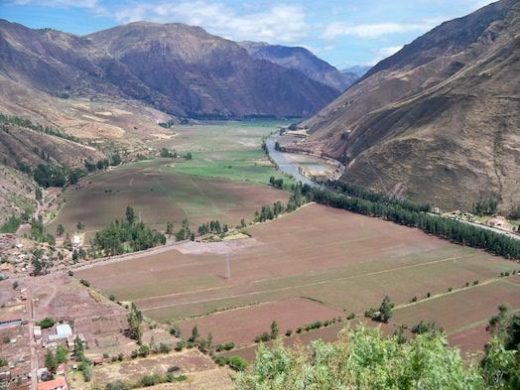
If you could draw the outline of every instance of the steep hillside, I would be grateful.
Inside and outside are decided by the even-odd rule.
[[[334,102],[304,124],[314,134],[300,147],[310,150],[317,151],[344,161],[347,166],[342,179],[360,185],[408,196],[414,199],[431,202],[442,207],[469,209],[477,199],[499,198],[504,212],[520,202],[520,75],[520,3],[512,0],[502,0],[465,17],[445,23],[406,46],[398,53],[375,66],[355,85]]]
[[[35,192],[36,186],[31,177],[15,169],[0,164],[0,227],[8,220],[8,218],[13,215],[18,216],[26,210],[30,216],[36,207]]]
[[[243,42],[239,43],[255,58],[262,59],[269,61],[289,69],[294,69],[299,71],[308,77],[323,84],[327,85],[341,92],[354,83],[359,77],[352,73],[342,73],[334,67],[316,56],[307,49],[300,47],[290,47],[278,45],[270,45],[265,43],[249,42]]]
[[[74,97],[89,97],[100,95],[123,99],[135,99],[176,116],[187,117],[303,116],[307,116],[321,108],[337,96],[337,91],[308,77],[297,71],[279,66],[270,62],[253,58],[239,44],[209,34],[200,28],[177,24],[159,24],[139,22],[103,31],[84,37],[79,37],[52,30],[32,30],[20,25],[2,20],[0,24],[0,75],[9,80],[65,98]]]
[[[2,164],[17,168],[23,163],[33,167],[39,164],[51,164],[69,167],[83,167],[85,159],[96,162],[105,156],[93,148],[85,146],[73,141],[52,135],[19,126],[7,124],[0,124],[0,160]]]

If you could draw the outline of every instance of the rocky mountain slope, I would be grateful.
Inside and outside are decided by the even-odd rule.
[[[241,42],[240,44],[255,58],[266,60],[289,69],[297,70],[312,79],[342,92],[349,86],[353,84],[359,77],[350,72],[343,73],[331,65],[317,57],[307,49],[300,47],[290,47],[278,45],[272,45],[264,43],[250,42]]]
[[[382,61],[369,71],[362,79],[331,104],[305,123],[313,135],[300,148],[334,157],[347,163],[342,180],[383,191],[393,192],[450,209],[469,209],[474,202],[480,199],[498,198],[501,202],[500,207],[504,212],[520,203],[520,3],[515,0],[501,0],[465,17],[446,22],[403,48],[400,52]]]
[[[32,30],[21,25],[1,20],[0,25],[0,75],[9,80],[61,97],[90,97],[98,95],[137,100],[173,115],[181,117],[196,117],[307,116],[321,108],[340,94],[333,88],[318,82],[293,69],[288,69],[268,61],[256,59],[237,43],[208,34],[200,28],[179,24],[160,24],[137,22],[81,37],[52,30]]]

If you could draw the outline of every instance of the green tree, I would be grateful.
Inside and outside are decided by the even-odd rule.
[[[56,235],[58,236],[62,236],[64,234],[65,230],[63,225],[61,224],[59,224],[56,229]]]
[[[279,329],[278,325],[276,321],[273,321],[271,324],[271,332],[270,336],[273,340],[277,338],[278,338],[279,333]]]
[[[130,337],[138,342],[140,345],[142,341],[142,328],[143,316],[141,311],[136,307],[135,303],[132,302],[129,313],[127,317],[130,333]]]
[[[392,315],[392,311],[394,306],[396,306],[391,301],[389,297],[385,296],[380,306],[379,311],[378,320],[382,322],[387,323],[390,319]]]
[[[129,206],[127,206],[126,211],[126,219],[128,223],[128,224],[132,225],[135,221],[135,213],[133,208]]]
[[[477,367],[465,363],[457,350],[447,347],[446,337],[440,333],[420,335],[410,341],[398,342],[395,337],[384,338],[377,329],[358,328],[349,332],[343,331],[337,343],[318,341],[312,343],[310,352],[285,347],[281,341],[276,342],[272,348],[262,345],[258,349],[255,362],[247,371],[238,374],[235,384],[237,390],[256,390],[260,389],[281,390],[361,389],[484,389],[484,384]]]
[[[56,371],[57,366],[57,362],[55,357],[52,352],[53,351],[47,350],[46,354],[45,355],[45,366],[50,372],[55,373]]]

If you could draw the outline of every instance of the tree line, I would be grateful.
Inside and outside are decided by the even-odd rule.
[[[483,249],[491,253],[511,259],[520,259],[520,240],[486,229],[467,224],[459,221],[428,213],[424,211],[416,211],[418,207],[411,202],[389,201],[385,199],[372,201],[366,197],[362,198],[352,197],[326,190],[303,186],[303,192],[307,197],[315,202],[361,214],[380,218],[406,226],[419,228],[425,232],[462,245]]]
[[[30,129],[39,132],[54,136],[75,142],[79,143],[80,142],[79,138],[73,136],[65,133],[57,129],[50,127],[44,126],[37,124],[26,118],[15,116],[11,116],[0,113],[0,124],[9,124],[18,126]]]

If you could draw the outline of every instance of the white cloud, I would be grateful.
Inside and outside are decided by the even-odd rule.
[[[373,66],[382,60],[389,57],[393,55],[399,51],[403,48],[403,44],[398,46],[383,47],[375,51],[373,59],[364,64],[365,65],[369,66]]]
[[[11,4],[18,5],[33,5],[53,7],[67,8],[71,7],[82,8],[88,8],[93,9],[99,6],[97,0],[13,0]]]
[[[432,23],[391,23],[363,24],[356,25],[340,22],[334,22],[327,25],[322,35],[326,39],[334,39],[343,36],[355,36],[361,38],[369,39],[378,38],[385,35],[415,31],[420,32],[429,30],[433,27]]]
[[[304,10],[298,6],[281,4],[262,11],[243,13],[239,13],[235,10],[220,3],[211,3],[204,1],[186,1],[175,3],[162,1],[149,4],[138,4],[122,8],[115,12],[115,18],[122,23],[144,20],[160,22],[182,22],[187,24],[201,26],[210,32],[234,40],[249,40],[288,43],[294,43],[307,35],[308,27]]]

